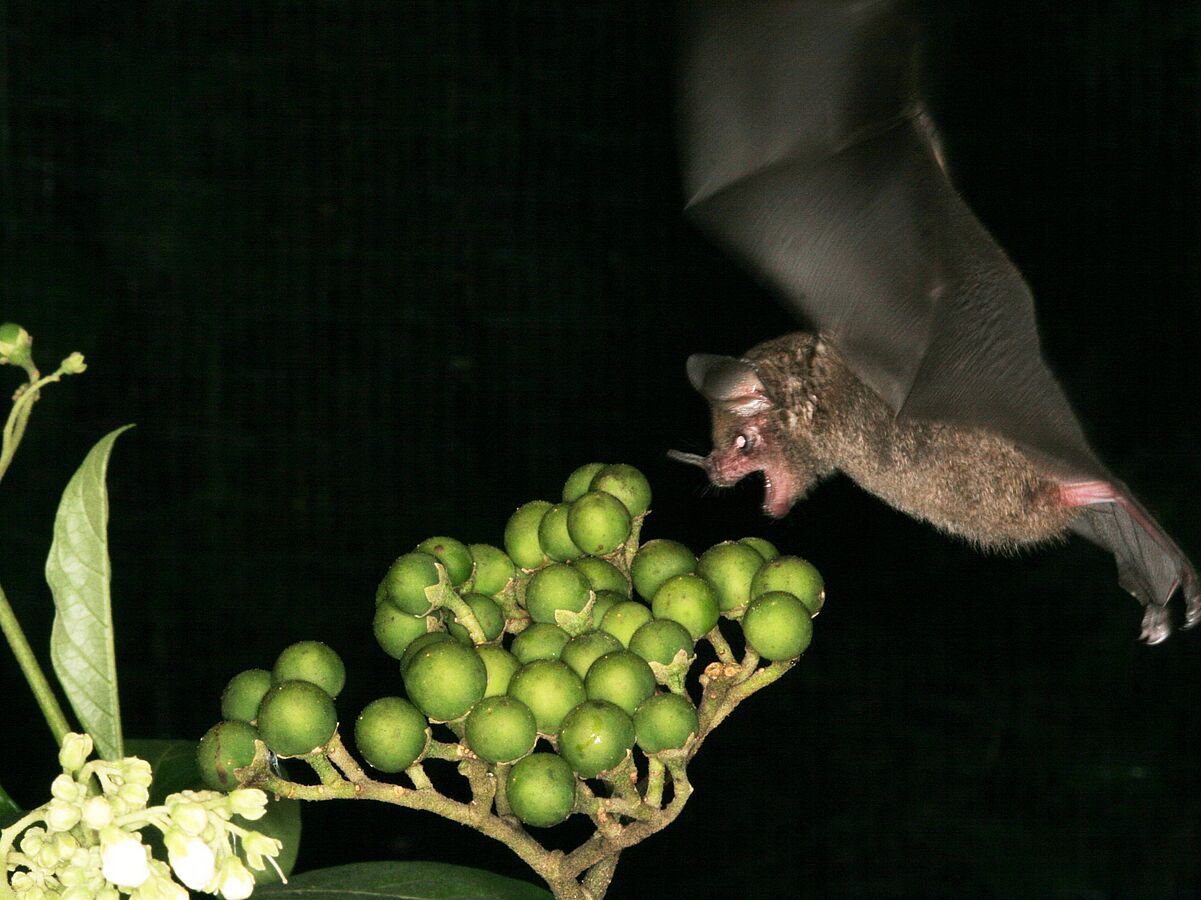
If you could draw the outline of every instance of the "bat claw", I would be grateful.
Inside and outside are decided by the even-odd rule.
[[[1172,629],[1169,619],[1168,607],[1155,604],[1150,604],[1145,608],[1140,635],[1140,639],[1148,645],[1153,645],[1163,642],[1170,634]]]

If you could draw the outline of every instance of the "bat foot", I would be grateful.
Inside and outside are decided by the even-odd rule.
[[[1162,642],[1170,635],[1172,628],[1169,619],[1168,607],[1155,604],[1150,604],[1145,608],[1140,635],[1140,640],[1149,645],[1154,645]]]

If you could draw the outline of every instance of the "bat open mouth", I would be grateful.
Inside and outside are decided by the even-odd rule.
[[[764,485],[764,497],[762,505],[763,512],[769,517],[777,519],[784,517],[791,509],[799,497],[799,491],[794,479],[785,471],[774,472],[765,468],[760,471]]]

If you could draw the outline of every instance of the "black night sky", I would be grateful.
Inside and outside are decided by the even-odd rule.
[[[785,680],[746,703],[708,742],[690,772],[697,791],[679,823],[624,855],[611,897],[1201,897],[1201,738],[1195,723],[1201,635],[1181,631],[1154,649],[1136,642],[1141,610],[1117,585],[1111,558],[1079,540],[1009,558],[981,556],[835,479],[778,523],[759,514],[760,484],[715,493],[665,450],[708,451],[708,413],[682,368],[690,352],[736,353],[797,326],[764,290],[684,221],[673,127],[671,3],[525,0],[0,2],[5,83],[0,94],[0,317],[28,327],[44,369],[75,349],[87,355],[88,373],[46,391],[0,497],[0,580],[41,652],[52,620],[42,570],[60,490],[96,439],[128,421],[110,466],[114,603],[127,734],[197,739],[217,718],[225,680],[303,638],[322,638],[346,658],[351,680],[337,703],[344,722],[401,682],[369,633],[375,586],[389,562],[430,534],[499,544],[506,517],[524,500],[556,497],[569,471],[590,459],[636,464],[657,492],[646,536],[679,538],[698,552],[716,541],[758,533],[823,570],[829,595],[809,653]],[[1185,2],[931,4],[926,74],[956,185],[1026,275],[1036,295],[1045,351],[1100,454],[1195,558],[1201,557],[1198,517],[1201,297],[1201,13]],[[505,847],[416,811],[311,803],[301,868],[380,858],[441,859],[528,877]],[[51,741],[10,657],[0,653],[0,782],[24,805],[38,805],[55,770]]]

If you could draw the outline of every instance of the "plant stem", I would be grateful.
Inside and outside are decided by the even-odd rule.
[[[0,626],[40,708],[57,744],[61,746],[63,738],[71,729],[54,693],[33,652],[2,588],[0,588]]]

